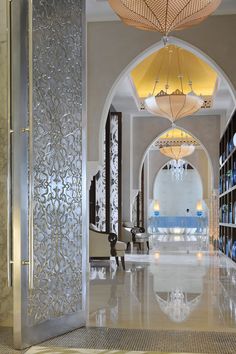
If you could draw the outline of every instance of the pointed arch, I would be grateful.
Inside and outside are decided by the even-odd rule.
[[[115,81],[110,89],[105,101],[103,108],[99,131],[99,164],[103,164],[103,146],[105,126],[108,113],[113,99],[118,85],[125,76],[128,75],[133,68],[148,56],[161,49],[164,45],[163,41],[161,40],[148,48],[133,59],[125,68],[120,74]],[[226,82],[233,99],[235,106],[236,104],[236,92],[234,87],[228,77],[222,69],[214,60],[204,53],[198,48],[183,40],[173,37],[168,37],[168,44],[176,45],[185,49],[197,56],[203,60],[211,66],[217,73],[219,77]]]

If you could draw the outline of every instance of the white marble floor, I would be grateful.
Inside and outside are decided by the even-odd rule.
[[[134,255],[126,255],[126,271],[117,268],[115,262],[93,263],[90,275],[88,316],[87,325],[101,327],[166,330],[220,331],[232,332],[236,331],[236,265],[225,257],[213,252],[201,251],[191,253],[165,253],[152,251],[149,255],[138,254]]]

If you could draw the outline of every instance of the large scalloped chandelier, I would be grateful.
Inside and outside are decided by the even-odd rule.
[[[193,145],[181,144],[183,145],[166,146],[160,147],[160,152],[164,155],[171,158],[171,159],[167,164],[168,169],[171,173],[172,174],[172,178],[176,180],[177,181],[182,181],[184,176],[184,172],[188,171],[187,170],[188,163],[184,160],[183,161],[183,157],[186,157],[190,155],[195,151],[195,147]]]
[[[184,117],[192,115],[198,111],[202,107],[203,103],[203,99],[195,94],[193,90],[193,83],[188,72],[187,78],[184,77],[181,65],[181,48],[174,46],[166,46],[166,54],[162,58],[162,62],[168,62],[168,71],[166,75],[166,79],[165,90],[156,93],[156,87],[159,82],[159,78],[162,68],[162,63],[158,70],[157,77],[154,83],[153,92],[144,101],[146,110],[150,113],[154,115],[163,117],[169,119],[173,123],[178,120]],[[171,75],[179,79],[179,88],[169,93],[170,88],[169,81]],[[187,79],[189,87],[189,92],[185,94],[183,87],[183,80]]]
[[[220,4],[222,0],[108,0],[112,8],[125,24],[144,30],[157,31],[166,36],[173,31],[180,30],[191,27],[201,22],[214,12]]]
[[[159,141],[155,143],[155,146],[158,146],[161,153],[171,159],[167,164],[168,170],[172,173],[172,178],[178,181],[182,181],[186,171],[188,167],[188,163],[182,159],[192,154],[195,150],[195,146],[197,143],[190,135],[181,131],[177,129],[174,129],[169,132],[161,137]],[[179,133],[182,135],[178,138]]]
[[[175,128],[162,135],[154,144],[155,147],[158,147],[159,151],[164,155],[176,161],[188,156],[192,154],[195,150],[195,146],[197,146],[197,143],[193,137],[180,129]]]
[[[174,160],[179,160],[190,155],[195,151],[195,147],[192,145],[184,144],[180,144],[182,145],[166,146],[160,147],[160,152],[164,155]]]

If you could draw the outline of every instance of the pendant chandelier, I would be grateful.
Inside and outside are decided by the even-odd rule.
[[[172,176],[172,179],[178,181],[176,182],[182,181],[187,171],[188,165],[189,164],[185,161],[181,159],[179,160],[173,160],[169,161],[167,165],[168,171],[170,171]]]
[[[195,151],[195,147],[192,145],[183,144],[181,145],[167,146],[163,146],[159,148],[160,152],[164,155],[172,159],[173,160],[179,160],[190,155]]]
[[[108,0],[112,8],[125,24],[144,30],[157,31],[166,36],[173,31],[180,30],[191,27],[201,22],[214,12],[220,4],[222,0]]]
[[[180,51],[182,49],[172,46],[174,47],[166,47],[166,52],[167,54],[163,56],[162,60],[168,61],[168,70],[166,80],[165,90],[166,91],[162,90],[156,94],[156,89],[159,82],[159,78],[162,67],[161,65],[155,81],[153,91],[151,95],[145,99],[145,106],[148,112],[154,115],[163,117],[169,119],[173,123],[178,120],[184,117],[189,116],[195,113],[202,107],[203,103],[203,99],[195,94],[193,90],[193,84],[188,73],[187,77],[190,93],[184,93],[183,86],[184,74],[183,76],[181,68]],[[176,89],[176,90],[169,93],[170,86],[169,83],[170,75],[176,76],[179,80],[179,85],[180,89]],[[172,72],[175,68],[177,65],[177,72]]]

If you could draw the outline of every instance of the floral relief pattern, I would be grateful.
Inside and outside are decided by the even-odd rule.
[[[33,0],[33,186],[34,266],[34,288],[30,293],[28,311],[30,324],[37,324],[50,319],[77,312],[82,309],[82,145],[82,21],[82,1],[72,0]]]
[[[110,228],[111,232],[118,234],[119,216],[119,177],[119,141],[118,136],[119,120],[118,115],[112,114],[110,120]]]
[[[97,228],[101,231],[106,231],[106,164],[105,155],[106,155],[105,151],[106,147],[106,143],[104,141],[104,161],[103,165],[99,170],[98,174],[96,176],[96,224]]]
[[[137,209],[138,200],[138,196],[136,196],[133,202],[132,207],[132,222],[134,226],[137,226],[137,213],[138,207]]]

